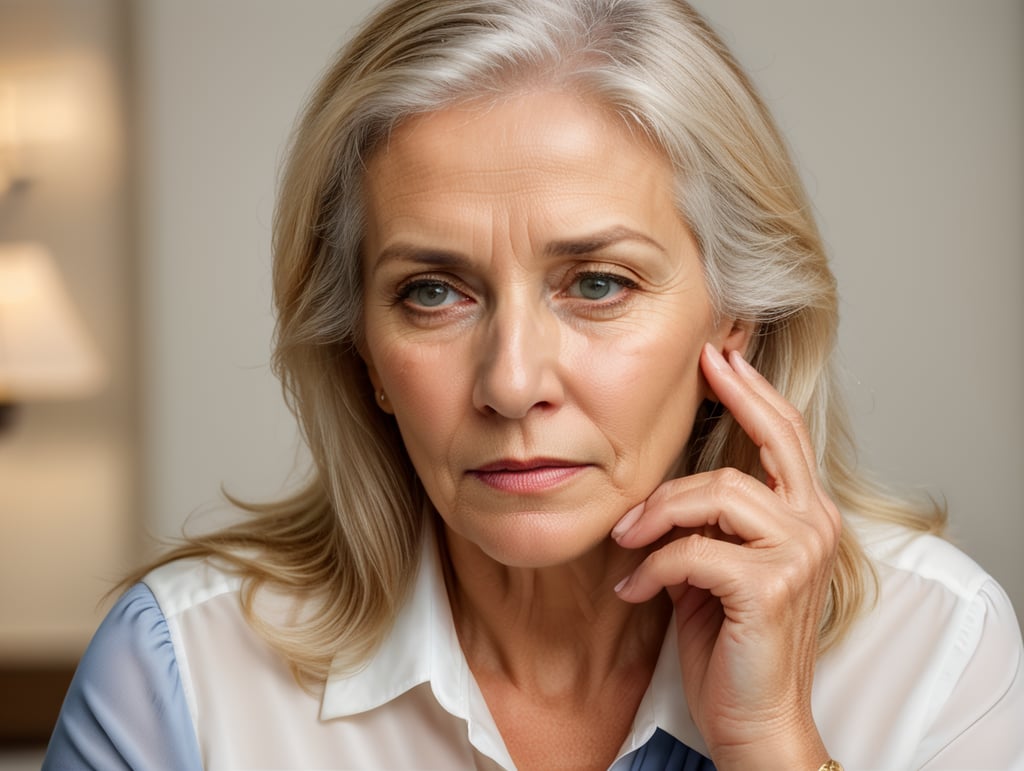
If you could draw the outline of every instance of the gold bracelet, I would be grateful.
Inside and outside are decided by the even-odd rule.
[[[821,765],[818,771],[844,771],[844,770],[841,764],[834,760],[830,759]]]

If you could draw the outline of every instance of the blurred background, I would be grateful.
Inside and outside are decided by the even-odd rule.
[[[230,518],[220,488],[252,500],[277,495],[302,473],[305,457],[268,365],[271,332],[269,240],[276,179],[293,120],[330,55],[374,3],[358,0],[0,0],[0,747],[0,769],[36,768],[69,675],[109,602],[104,597],[123,573],[155,554],[155,541]],[[1017,0],[868,0],[855,4],[812,0],[697,0],[761,88],[794,149],[832,255],[842,294],[841,346],[864,465],[898,486],[947,500],[954,540],[1002,582],[1021,614],[1024,604],[1024,217],[1024,5]]]

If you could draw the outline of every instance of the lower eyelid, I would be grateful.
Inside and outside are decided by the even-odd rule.
[[[394,305],[403,309],[405,313],[425,321],[438,322],[454,314],[459,315],[467,302],[472,300],[471,296],[449,280],[428,278],[413,279],[399,286],[394,295]],[[442,286],[450,293],[440,305],[426,305],[415,301],[412,296],[419,287]]]

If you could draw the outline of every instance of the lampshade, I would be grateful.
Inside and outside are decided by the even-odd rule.
[[[105,381],[104,367],[77,317],[52,258],[42,245],[30,243],[0,243],[0,403],[24,402],[45,399],[67,399],[88,396],[98,391]]]

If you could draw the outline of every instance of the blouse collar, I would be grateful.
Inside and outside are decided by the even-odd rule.
[[[512,762],[459,644],[448,599],[436,538],[432,528],[425,528],[419,568],[408,600],[399,612],[391,632],[363,668],[354,673],[328,676],[319,715],[324,720],[345,717],[380,708],[418,685],[428,683],[438,705],[452,715],[466,721],[469,740],[479,750],[505,767],[512,767]],[[642,700],[621,754],[627,754],[645,744],[659,727],[696,751],[707,756],[707,748],[690,717],[683,692],[677,649],[674,618],[670,623],[651,682]]]

